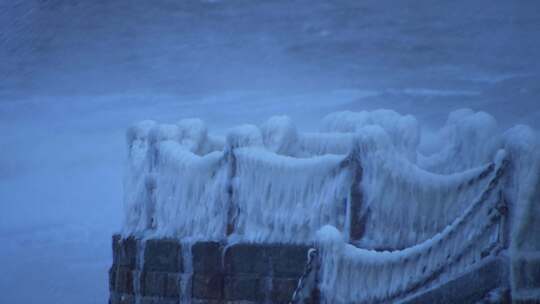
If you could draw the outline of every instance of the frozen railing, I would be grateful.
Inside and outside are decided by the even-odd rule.
[[[232,129],[225,137],[211,136],[202,121],[194,119],[183,120],[173,125],[160,125],[147,121],[136,125],[128,131],[128,157],[125,187],[125,221],[123,231],[125,235],[166,236],[184,239],[222,240],[227,239],[263,242],[312,243],[317,229],[325,225],[332,225],[340,230],[347,241],[366,249],[403,249],[428,240],[452,223],[479,196],[495,173],[496,149],[487,149],[480,144],[480,153],[459,139],[459,135],[480,140],[493,132],[473,130],[477,124],[465,123],[452,115],[443,133],[452,138],[449,144],[427,157],[412,153],[418,143],[418,126],[413,118],[386,111],[358,114],[344,112],[327,116],[321,133],[302,133],[297,131],[289,118],[273,117],[260,127],[245,126]],[[468,154],[477,161],[452,164],[452,154],[461,162]],[[494,148],[506,147],[500,136],[492,141]],[[518,195],[505,190],[505,195],[512,200]],[[465,110],[463,119],[478,116]],[[513,152],[514,144],[508,148],[512,157],[519,155]],[[513,164],[512,174],[518,171]]]
[[[233,130],[227,140],[227,145],[224,150],[198,155],[185,147],[174,128],[166,126],[157,126],[144,123],[148,128],[139,126],[137,136],[131,137],[129,171],[126,187],[126,221],[124,234],[167,236],[211,240],[220,240],[227,237],[250,241],[306,243],[312,241],[314,231],[327,224],[331,224],[342,229],[346,229],[347,208],[352,172],[349,166],[344,165],[346,156],[326,155],[307,158],[295,158],[274,153],[262,148],[254,127],[244,127]]]
[[[435,236],[425,241],[402,250],[392,251],[375,251],[360,249],[346,243],[337,229],[328,225],[318,232],[320,256],[319,283],[320,292],[325,303],[378,303],[398,300],[418,291],[423,290],[462,272],[482,258],[506,247],[506,207],[501,193],[508,161],[500,159],[495,172],[482,192],[472,204],[468,206],[462,214]]]
[[[260,127],[243,126],[230,130],[225,137],[210,135],[202,121],[190,119],[171,125],[161,125],[148,121],[136,125],[128,130],[128,158],[125,185],[125,218],[123,233],[145,238],[172,237],[189,242],[200,240],[318,244],[320,251],[319,288],[326,303],[386,302],[401,299],[460,273],[482,258],[509,246],[508,235],[524,227],[523,221],[538,174],[538,145],[536,133],[526,126],[517,126],[501,134],[489,115],[461,109],[451,114],[446,125],[420,148],[418,124],[414,118],[389,111],[332,114],[325,118],[320,133],[299,133],[288,117],[274,117]]]

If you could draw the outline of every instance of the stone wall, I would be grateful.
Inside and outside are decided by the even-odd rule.
[[[121,239],[117,234],[113,239],[113,264],[109,272],[110,304],[132,304],[137,299],[140,304],[170,304],[184,302],[180,299],[191,299],[191,303],[245,303],[288,303],[304,270],[307,259],[308,246],[273,244],[239,244],[229,245],[213,242],[198,242],[192,245],[190,252],[187,245],[180,244],[177,240],[167,239],[155,239],[146,241],[145,244],[134,238]],[[318,303],[316,291],[310,303]]]

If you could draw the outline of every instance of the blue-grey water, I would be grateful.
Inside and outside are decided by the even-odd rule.
[[[330,111],[387,108],[416,115],[428,128],[441,126],[450,110],[464,107],[487,111],[497,118],[502,128],[519,123],[540,127],[540,1],[464,1],[380,1],[368,0],[330,1],[298,0],[255,1],[251,0],[193,1],[170,0],[146,1],[0,0],[0,270],[0,303],[105,303],[107,296],[107,268],[110,263],[110,235],[119,229],[122,216],[122,178],[124,154],[124,129],[133,121],[149,118],[169,122],[193,115],[207,120],[211,129],[219,131],[237,123],[259,123],[272,114],[289,114],[303,129],[314,129],[322,116]]]

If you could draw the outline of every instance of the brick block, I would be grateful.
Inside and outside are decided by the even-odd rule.
[[[109,303],[112,304],[135,304],[135,301],[134,296],[130,295],[120,294],[116,293],[112,293],[110,294]]]
[[[199,274],[206,274],[219,273],[223,271],[223,266],[221,261],[222,255],[222,247],[220,243],[214,242],[196,242],[192,247],[193,265],[193,269],[194,273]]]
[[[227,303],[221,300],[217,300],[199,299],[192,299],[191,303],[194,304],[224,304]]]
[[[114,287],[115,285],[115,290],[119,293],[128,294],[132,294],[134,293],[133,282],[133,272],[127,268],[121,267],[116,270],[115,280]]]
[[[194,298],[200,299],[211,300],[215,300],[222,299],[223,297],[224,279],[222,274],[217,273],[213,274],[195,274],[193,277],[192,294]]]
[[[111,291],[111,292],[116,290],[115,284],[116,282],[116,268],[113,264],[109,270],[109,291]]]
[[[119,234],[115,234],[112,238],[112,244],[113,261],[113,265],[118,265],[118,260],[120,253],[120,241],[121,237]]]
[[[270,293],[270,298],[273,303],[282,303],[286,304],[290,301],[298,283],[298,279],[272,279],[272,289]]]
[[[179,299],[170,299],[158,297],[142,297],[140,300],[140,304],[179,304]]]
[[[227,303],[221,300],[217,300],[199,299],[192,299],[191,303],[194,304],[224,304]]]
[[[307,254],[310,247],[298,245],[272,245],[267,248],[270,258],[273,277],[292,278],[299,278],[303,274],[307,259]]]
[[[182,264],[180,252],[181,246],[177,240],[169,239],[157,239],[153,240],[148,240],[146,243],[144,257],[144,267],[145,271],[168,272],[178,272],[182,271]]]
[[[180,275],[175,273],[168,273],[166,276],[166,280],[165,297],[176,298],[180,297],[180,287],[179,289],[180,281]]]
[[[135,238],[131,237],[125,239],[121,239],[117,234],[113,238],[113,264],[121,267],[125,267],[132,270],[135,269],[136,264],[137,248],[137,242],[138,242]]]
[[[264,299],[264,295],[261,289],[261,281],[258,276],[252,275],[238,275],[236,276],[229,276],[225,278],[224,292],[224,296],[225,300],[234,301],[239,301],[243,300],[250,301],[260,301]]]
[[[131,295],[121,295],[120,298],[119,304],[135,304],[135,297]]]
[[[141,292],[143,296],[164,296],[166,291],[167,283],[168,278],[167,273],[159,272],[150,272],[146,271],[142,273],[141,281]]]
[[[225,256],[225,273],[233,275],[240,274],[253,274],[264,275],[269,274],[270,271],[269,258],[264,246],[253,244],[235,244],[226,249]]]
[[[514,283],[517,289],[540,289],[540,254],[538,255],[525,258],[517,258],[513,261],[512,265],[514,276]]]

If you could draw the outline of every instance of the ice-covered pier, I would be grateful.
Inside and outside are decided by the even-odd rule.
[[[409,302],[413,303],[494,301],[492,302],[540,300],[540,169],[537,134],[527,126],[518,126],[502,132],[494,119],[486,113],[461,110],[451,113],[445,126],[430,136],[424,135],[416,118],[386,110],[371,112],[339,112],[325,116],[319,133],[300,133],[291,120],[283,116],[271,118],[261,126],[246,125],[233,128],[223,137],[210,134],[202,120],[185,119],[176,124],[157,124],[151,121],[140,122],[128,130],[128,157],[125,187],[125,218],[122,232],[113,239],[114,260],[110,272],[111,303],[370,303]]]

